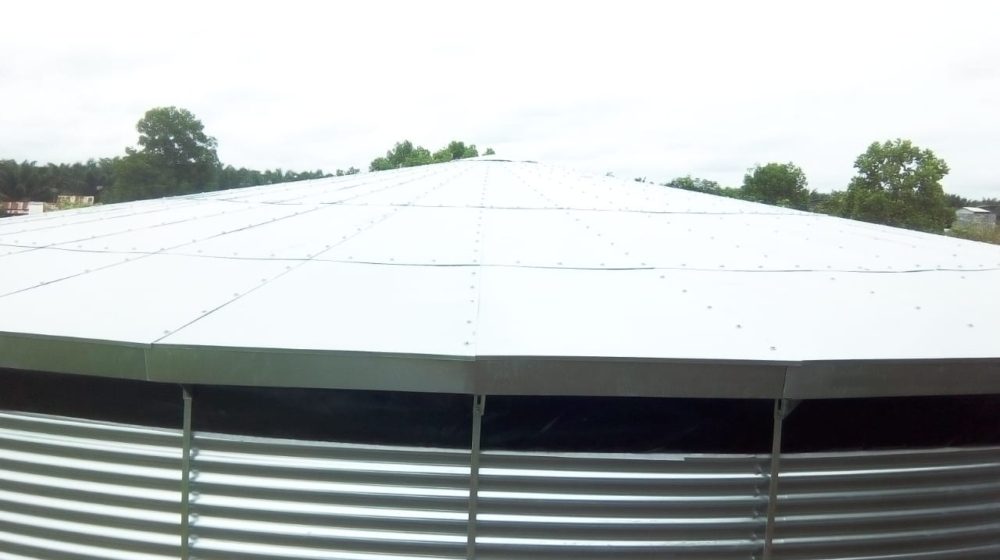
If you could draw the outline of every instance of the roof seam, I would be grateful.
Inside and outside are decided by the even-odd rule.
[[[780,212],[730,212],[686,210],[682,211],[660,210],[641,210],[625,208],[617,208],[613,209],[605,208],[557,207],[505,206],[489,206],[434,204],[422,205],[414,204],[404,206],[411,206],[417,208],[449,208],[458,209],[481,208],[493,210],[530,211],[570,211],[604,213],[625,213],[661,215],[761,216],[785,216],[803,218],[823,218],[827,216],[817,214]],[[387,203],[371,205],[365,204],[344,204],[345,201],[306,203],[293,203],[281,201],[251,201],[235,199],[218,199],[219,202],[281,206],[333,205],[354,206],[384,206],[391,207],[405,205],[392,203]]]
[[[163,251],[121,251],[71,248],[54,246],[40,247],[30,247],[0,244],[0,247],[9,247],[29,249],[40,249],[79,253],[119,255],[135,255],[144,257],[161,255],[208,259],[240,261],[281,262],[297,262],[308,261],[343,264],[356,264],[410,267],[475,267],[541,269],[594,271],[627,271],[632,270],[705,272],[728,273],[811,273],[901,274],[941,272],[975,273],[998,271],[1000,267],[963,268],[945,267],[889,270],[885,269],[827,268],[820,269],[812,268],[716,268],[654,265],[644,266],[562,266],[498,263],[468,262],[441,263],[437,262],[407,262],[355,259],[347,260],[331,258],[265,257],[202,254],[183,252],[172,252],[174,248],[168,248]],[[13,255],[31,252],[27,250],[6,254]],[[211,237],[197,242],[213,239]]]
[[[473,274],[477,277],[476,288],[475,314],[472,321],[473,331],[472,335],[473,343],[473,357],[478,353],[480,334],[480,322],[483,292],[483,279],[482,272],[483,268],[485,240],[483,227],[484,207],[487,192],[487,188],[491,167],[485,167],[485,172],[483,176],[483,182],[481,190],[481,204],[477,213],[478,219],[475,244],[477,245],[476,250],[476,268]]]

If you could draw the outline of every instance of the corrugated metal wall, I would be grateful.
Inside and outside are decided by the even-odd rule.
[[[466,557],[470,484],[470,451],[326,443],[194,433],[190,477],[190,559],[323,559],[386,560]],[[479,459],[475,553],[481,559],[609,558],[762,559],[770,484],[768,455],[588,454],[483,451]],[[181,557],[182,432],[24,413],[0,412],[0,559],[90,560],[101,559],[162,560]],[[784,560],[937,560],[1000,557],[1000,447],[890,452],[783,454],[775,522],[773,558]]]
[[[774,546],[776,559],[788,560],[843,559],[862,560],[916,558],[927,560],[1000,558],[1000,448],[944,449],[920,451],[782,455]]]
[[[0,412],[0,558],[36,558],[50,560],[116,559],[127,560],[168,560],[180,557],[180,527],[181,431],[141,427],[31,414]]]
[[[329,558],[461,558],[465,557],[469,495],[469,451],[353,445],[228,436],[196,433],[194,438],[191,512],[192,556],[206,560],[269,558],[300,559]]]
[[[481,459],[477,545],[479,559],[615,558],[747,559],[762,549],[768,492],[768,458],[749,456],[687,456],[676,454],[639,455],[484,452]]]

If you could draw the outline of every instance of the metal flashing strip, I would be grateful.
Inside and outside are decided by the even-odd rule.
[[[144,344],[11,333],[0,333],[0,367],[23,370],[100,376],[104,377],[143,380],[147,379],[146,357],[148,345]]]
[[[654,396],[745,398],[779,398],[786,368],[782,365],[729,364],[663,361],[566,358],[518,358],[424,356],[222,348],[155,345],[150,351],[150,380],[162,382],[351,389],[362,389],[506,395]]]
[[[418,357],[371,354],[249,349],[208,348],[154,345],[149,352],[149,379],[155,381],[178,383],[282,387],[387,390],[429,392],[474,393],[472,382],[473,361],[467,359],[432,356]]]
[[[940,361],[903,361],[813,362],[789,369],[787,382],[783,397],[793,399],[844,398],[890,396],[915,396],[981,394],[1000,394],[1000,359],[969,359]]]
[[[8,333],[0,333],[0,367],[22,370],[77,374],[172,383],[314,388],[383,390],[505,395],[628,396],[782,399],[851,398],[859,397],[985,394],[1000,394],[1000,359],[798,362],[712,361],[569,357],[446,356],[225,347],[149,344]]]

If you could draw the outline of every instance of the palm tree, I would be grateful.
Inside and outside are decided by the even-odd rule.
[[[0,163],[0,194],[5,200],[24,201],[53,201],[58,191],[47,176],[46,170],[37,166],[35,162],[24,161],[20,164],[12,160],[5,160]]]

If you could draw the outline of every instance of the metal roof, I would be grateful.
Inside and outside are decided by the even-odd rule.
[[[188,382],[474,392],[628,394],[768,397],[1000,391],[1000,247],[607,177],[583,175],[543,164],[481,158],[421,167],[79,209],[0,220],[0,366]]]
[[[991,211],[983,208],[975,207],[964,207],[957,210],[960,212],[964,211],[971,213],[986,213],[987,215]]]

